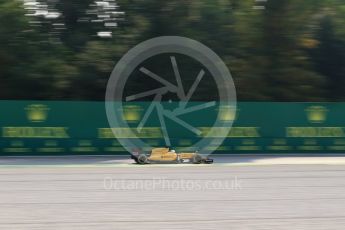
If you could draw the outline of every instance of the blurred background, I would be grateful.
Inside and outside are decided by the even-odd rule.
[[[304,101],[308,102],[321,101],[345,101],[345,2],[341,0],[219,0],[80,0],[0,0],[0,99],[77,100],[86,100],[99,101],[104,100],[106,84],[112,70],[119,59],[130,49],[137,44],[151,38],[164,35],[185,36],[199,41],[210,47],[223,59],[231,71],[237,88],[239,101]],[[214,90],[205,84],[204,94],[212,94]],[[188,75],[184,78],[196,78]]]

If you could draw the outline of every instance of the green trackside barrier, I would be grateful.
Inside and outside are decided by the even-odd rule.
[[[255,153],[345,153],[345,103],[253,103],[238,103],[236,111],[230,108],[211,108],[198,115],[187,115],[184,119],[200,129],[203,133],[198,136],[194,136],[187,132],[182,132],[177,125],[168,124],[171,140],[174,148],[189,146],[208,133],[212,138],[217,138],[218,132],[209,133],[210,128],[219,113],[219,119],[229,123],[234,122],[232,130],[219,148],[208,146],[216,152],[222,154]],[[0,127],[1,131],[0,148],[0,154],[8,156],[15,155],[75,155],[126,154],[125,150],[114,136],[109,126],[105,111],[105,103],[99,102],[4,101],[0,101]],[[152,146],[166,146],[158,120],[153,114],[139,136]],[[131,127],[136,127],[139,123],[148,107],[148,103],[127,104],[118,112]],[[120,138],[135,138],[123,127],[114,127]],[[225,127],[216,127],[220,129]]]

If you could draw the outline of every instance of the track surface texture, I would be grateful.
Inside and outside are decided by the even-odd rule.
[[[320,157],[249,157],[236,157],[215,157],[216,163],[212,165],[149,165],[141,166],[132,164],[127,158],[102,157],[28,158],[0,158],[0,229],[31,230],[63,229],[70,230],[105,230],[148,229],[152,230],[195,229],[234,229],[245,230],[250,229],[259,230],[302,229],[322,230],[345,229],[345,158],[340,156]]]

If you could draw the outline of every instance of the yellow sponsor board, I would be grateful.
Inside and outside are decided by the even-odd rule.
[[[37,152],[42,153],[62,153],[66,152],[66,149],[64,148],[54,148],[48,147],[50,148],[44,147],[39,147],[41,148],[37,148]]]
[[[143,110],[144,109],[140,106],[132,105],[128,105],[130,106],[124,106],[122,116],[123,120],[124,120],[130,123],[137,122],[139,122],[141,118],[141,114]]]
[[[273,146],[267,146],[267,150],[274,151],[287,151],[292,150],[292,147],[290,146],[275,146],[271,145]]]
[[[99,128],[98,131],[98,137],[102,139],[111,139],[116,137],[119,138],[163,138],[163,136],[160,127],[151,127],[149,128],[143,128],[140,132],[139,134],[136,130],[137,129],[125,128]]]
[[[257,138],[261,137],[260,132],[259,133],[260,128],[258,127],[232,127],[232,128],[229,133],[226,132],[227,128],[221,127],[212,127],[214,128],[206,127],[199,128],[201,129],[202,134],[200,135],[204,136],[213,137],[224,137],[225,134],[227,137],[236,138]]]
[[[96,152],[100,150],[96,147],[89,147],[79,146],[77,147],[72,147],[70,150],[73,152],[85,152],[83,153],[92,152]]]
[[[309,122],[314,123],[322,123],[326,121],[327,117],[328,110],[326,107],[322,106],[310,106],[304,111],[306,111]]]
[[[98,128],[98,137],[102,139],[109,139],[114,138],[114,132],[117,138],[163,138],[162,132],[160,127],[152,127],[148,128],[143,128],[139,134],[135,129],[127,128]],[[229,133],[224,133],[227,129],[223,127],[216,127],[212,128],[208,127],[197,128],[202,132],[201,136],[216,137],[223,137],[224,134],[229,137],[238,138],[248,137],[246,138],[257,138],[261,137],[259,131],[260,127],[233,127]]]
[[[10,153],[28,153],[32,152],[32,149],[30,148],[18,148],[8,147],[10,148],[5,148],[4,147],[3,152]]]
[[[317,137],[321,138],[330,137],[345,137],[345,127],[287,127],[286,130],[286,136],[289,137],[293,137],[297,138],[302,137]]]
[[[68,133],[68,128],[66,127],[3,127],[2,130],[2,137],[5,138],[69,138],[70,136]]]
[[[32,122],[43,122],[47,120],[48,114],[49,109],[48,106],[41,104],[33,104],[29,105],[25,108],[27,115],[28,120]]]
[[[218,115],[220,120],[223,121],[227,122],[231,122],[235,120],[236,120],[237,116],[237,111],[235,107],[233,106],[222,106],[219,108],[219,112]]]

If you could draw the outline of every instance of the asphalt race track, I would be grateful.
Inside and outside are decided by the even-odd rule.
[[[244,229],[296,230],[303,229],[323,230],[344,229],[345,223],[345,157],[328,157],[217,157],[215,165],[135,165],[125,158],[103,157],[19,158],[0,158],[0,229],[30,230],[35,229],[97,230],[154,229]]]

